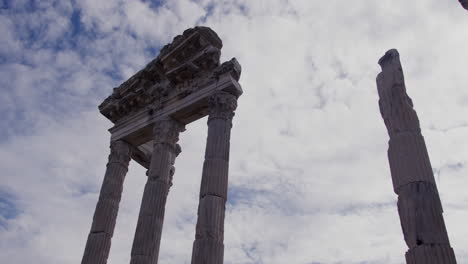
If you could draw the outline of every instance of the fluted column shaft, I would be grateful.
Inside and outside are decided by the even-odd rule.
[[[169,189],[172,184],[172,178],[175,171],[174,164],[176,156],[181,152],[180,147],[177,143],[179,134],[184,129],[184,125],[172,119],[168,118],[157,122],[154,127],[154,146],[147,182],[145,186],[136,230],[131,253],[131,264],[156,264],[158,259],[165,209],[166,202]]]
[[[377,85],[380,99],[379,104],[382,115],[390,137],[388,155],[394,190],[398,197],[398,210],[404,237],[409,249],[406,253],[406,260],[408,264],[455,264],[456,260],[453,250],[450,245],[442,213],[442,207],[433,173],[424,139],[421,133],[418,116],[413,108],[413,102],[406,93],[406,89],[398,52],[390,49],[379,61],[383,71],[377,76]]]
[[[223,264],[224,244],[223,246],[224,232],[224,227],[225,205],[227,197],[229,159],[230,139],[230,134],[234,112],[237,106],[237,97],[226,92],[218,92],[210,98],[209,103],[210,110],[208,121],[208,133],[204,164],[203,168],[198,211],[198,218],[196,228],[196,237],[193,245],[192,264]]]
[[[110,150],[111,149],[103,182],[101,187],[99,199],[95,211],[92,225],[81,264],[106,264],[108,258],[115,225],[122,193],[124,179],[127,172],[130,159],[130,149],[126,142],[120,141],[111,142]]]

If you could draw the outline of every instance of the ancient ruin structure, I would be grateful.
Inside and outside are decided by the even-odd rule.
[[[184,130],[185,125],[208,115],[208,135],[202,177],[195,241],[193,245],[192,264],[223,264],[224,213],[227,194],[228,172],[230,141],[230,132],[238,97],[243,93],[238,81],[242,70],[235,58],[220,65],[221,40],[214,31],[206,27],[195,27],[174,38],[173,42],[162,48],[159,55],[144,68],[114,90],[112,94],[99,106],[100,112],[115,124],[110,130],[111,134],[110,155],[82,261],[83,264],[102,264],[107,262],[124,180],[131,158],[148,169],[147,178],[131,253],[131,264],[154,264],[158,262],[158,257],[164,218],[166,199],[173,180],[175,159],[182,150],[178,144],[179,133]]]
[[[450,245],[443,217],[443,211],[424,139],[421,133],[418,117],[413,107],[412,101],[407,94],[398,52],[390,49],[379,61],[383,71],[377,75],[377,85],[379,97],[379,107],[390,137],[388,155],[394,190],[398,197],[398,210],[405,240],[409,248],[406,254],[406,260],[408,264],[456,264],[454,252]]]
[[[468,10],[468,0],[459,0],[459,1],[464,8]]]

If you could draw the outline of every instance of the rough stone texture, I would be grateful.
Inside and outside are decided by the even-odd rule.
[[[238,82],[242,68],[235,58],[220,64],[222,42],[214,31],[206,27],[195,27],[184,31],[182,35],[176,36],[172,42],[162,48],[159,55],[145,67],[113,90],[112,94],[99,105],[99,111],[115,125],[109,129],[112,141],[127,143],[126,166],[116,165],[110,160],[101,192],[94,219],[82,263],[105,263],[109,253],[123,180],[130,157],[148,170],[148,178],[145,186],[131,253],[131,264],[156,264],[158,259],[167,196],[172,182],[175,158],[182,151],[177,143],[179,134],[186,125],[209,114],[209,135],[203,172],[194,255],[195,263],[223,263],[223,237],[224,211],[226,199],[231,121],[236,104],[236,100],[242,93],[242,88]]]
[[[127,172],[131,154],[129,145],[123,141],[111,142],[111,151],[106,171],[102,185],[98,202],[96,206],[91,229],[85,249],[84,255],[82,260],[82,264],[106,264],[110,249],[111,240],[116,222],[117,215],[122,192],[124,179]]]
[[[426,245],[422,245],[411,249],[406,253],[406,258],[407,264],[422,264],[420,263],[429,264],[439,264],[452,263],[456,263],[455,255],[453,249],[449,245],[431,244]]]
[[[103,115],[113,122],[117,122],[142,108],[147,107],[157,110],[170,103],[188,95],[196,91],[208,83],[215,81],[221,74],[230,72],[237,81],[240,76],[240,65],[233,59],[220,65],[219,59],[221,54],[222,42],[214,31],[206,27],[196,27],[187,30],[181,35],[175,37],[173,42],[164,46],[159,55],[144,68],[119,86],[115,88],[112,94],[101,103],[99,109]]]
[[[175,37],[172,43],[165,46],[157,57],[144,68],[119,86],[115,88],[112,94],[99,105],[100,112],[115,124],[109,131],[112,133],[112,140],[123,139],[134,147],[131,158],[148,169],[152,150],[152,128],[155,121],[170,116],[182,123],[187,124],[208,115],[208,99],[211,94],[219,90],[229,91],[236,93],[242,90],[237,82],[240,77],[241,67],[235,58],[221,64],[219,59],[222,46],[222,42],[214,31],[206,27],[196,27],[187,30],[181,35]]]
[[[468,0],[459,0],[460,4],[466,9],[468,10]]]
[[[394,190],[398,197],[398,209],[404,238],[409,248],[406,258],[408,264],[452,264],[456,263],[454,252],[451,248],[442,214],[443,212],[429,158],[423,137],[421,133],[418,117],[413,107],[412,101],[407,94],[398,52],[390,49],[379,61],[383,71],[377,75],[377,85],[379,97],[379,107],[390,137],[388,155]]]
[[[147,181],[144,191],[134,240],[131,253],[131,264],[139,263],[143,264],[156,264],[158,261],[159,250],[164,218],[166,201],[170,186],[172,185],[172,178],[175,171],[174,164],[176,156],[180,153],[180,148],[177,142],[179,138],[179,133],[184,130],[184,125],[172,119],[165,119],[156,123],[154,127],[154,147]]]
[[[218,92],[210,98],[209,104],[210,110],[208,121],[208,133],[200,194],[200,201],[198,209],[198,218],[196,228],[196,237],[193,245],[192,264],[223,264],[224,244],[223,246],[224,232],[224,223],[225,205],[227,198],[228,170],[229,163],[230,133],[232,126],[232,120],[237,104],[237,98],[240,94],[235,95],[225,92]]]

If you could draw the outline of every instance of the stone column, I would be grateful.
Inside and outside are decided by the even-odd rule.
[[[122,141],[114,141],[110,145],[111,152],[108,159],[107,167],[101,188],[98,202],[96,206],[91,229],[87,242],[83,258],[81,264],[106,264],[109,253],[111,244],[111,240],[116,222],[117,215],[122,192],[124,179],[127,172],[131,154],[130,149],[128,144]]]
[[[459,0],[460,3],[463,7],[464,8],[468,10],[468,0]]]
[[[429,158],[424,139],[421,133],[418,117],[413,107],[412,101],[407,94],[398,52],[390,49],[379,61],[383,71],[377,76],[377,85],[379,97],[379,107],[390,137],[388,155],[394,190],[398,197],[398,210],[405,240],[409,248],[406,254],[406,260],[408,264],[452,264],[456,263],[454,252],[450,245],[442,213],[442,207]]]
[[[198,218],[196,228],[196,237],[193,245],[192,264],[219,264],[223,263],[223,259],[224,247],[223,243],[224,233],[224,227],[225,205],[227,197],[230,138],[230,134],[234,112],[237,106],[237,97],[227,92],[216,92],[209,100],[208,135],[203,169],[198,212]]]
[[[156,264],[158,261],[159,250],[165,210],[166,201],[170,186],[172,185],[172,178],[175,171],[174,164],[176,156],[182,151],[177,143],[179,138],[179,133],[184,130],[184,125],[172,119],[168,118],[155,123],[153,132],[154,136],[154,148],[152,154],[150,167],[148,173],[148,177],[144,191],[137,225],[131,253],[131,264]]]

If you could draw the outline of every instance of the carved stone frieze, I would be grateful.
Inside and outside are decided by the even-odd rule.
[[[466,9],[468,10],[468,0],[459,0],[460,4]]]
[[[101,113],[114,123],[124,117],[129,115],[146,106],[158,101],[158,99],[168,95],[171,88],[170,83],[160,69],[160,67],[153,60],[148,66],[114,89],[112,95],[107,98],[98,106]]]
[[[232,120],[233,116],[234,116],[234,112],[237,107],[237,97],[227,92],[220,91],[211,96],[208,103],[209,107],[209,117],[208,122],[213,119],[217,119]]]
[[[424,138],[421,134],[419,121],[411,100],[407,94],[402,69],[397,49],[391,49],[378,61],[383,71],[377,75],[377,84],[380,110],[390,137],[389,143],[388,156],[393,184],[395,192],[398,196],[398,210],[404,237],[409,249],[406,254],[407,264],[425,263],[433,263],[456,264],[456,259],[450,245],[443,217],[443,211]]]

